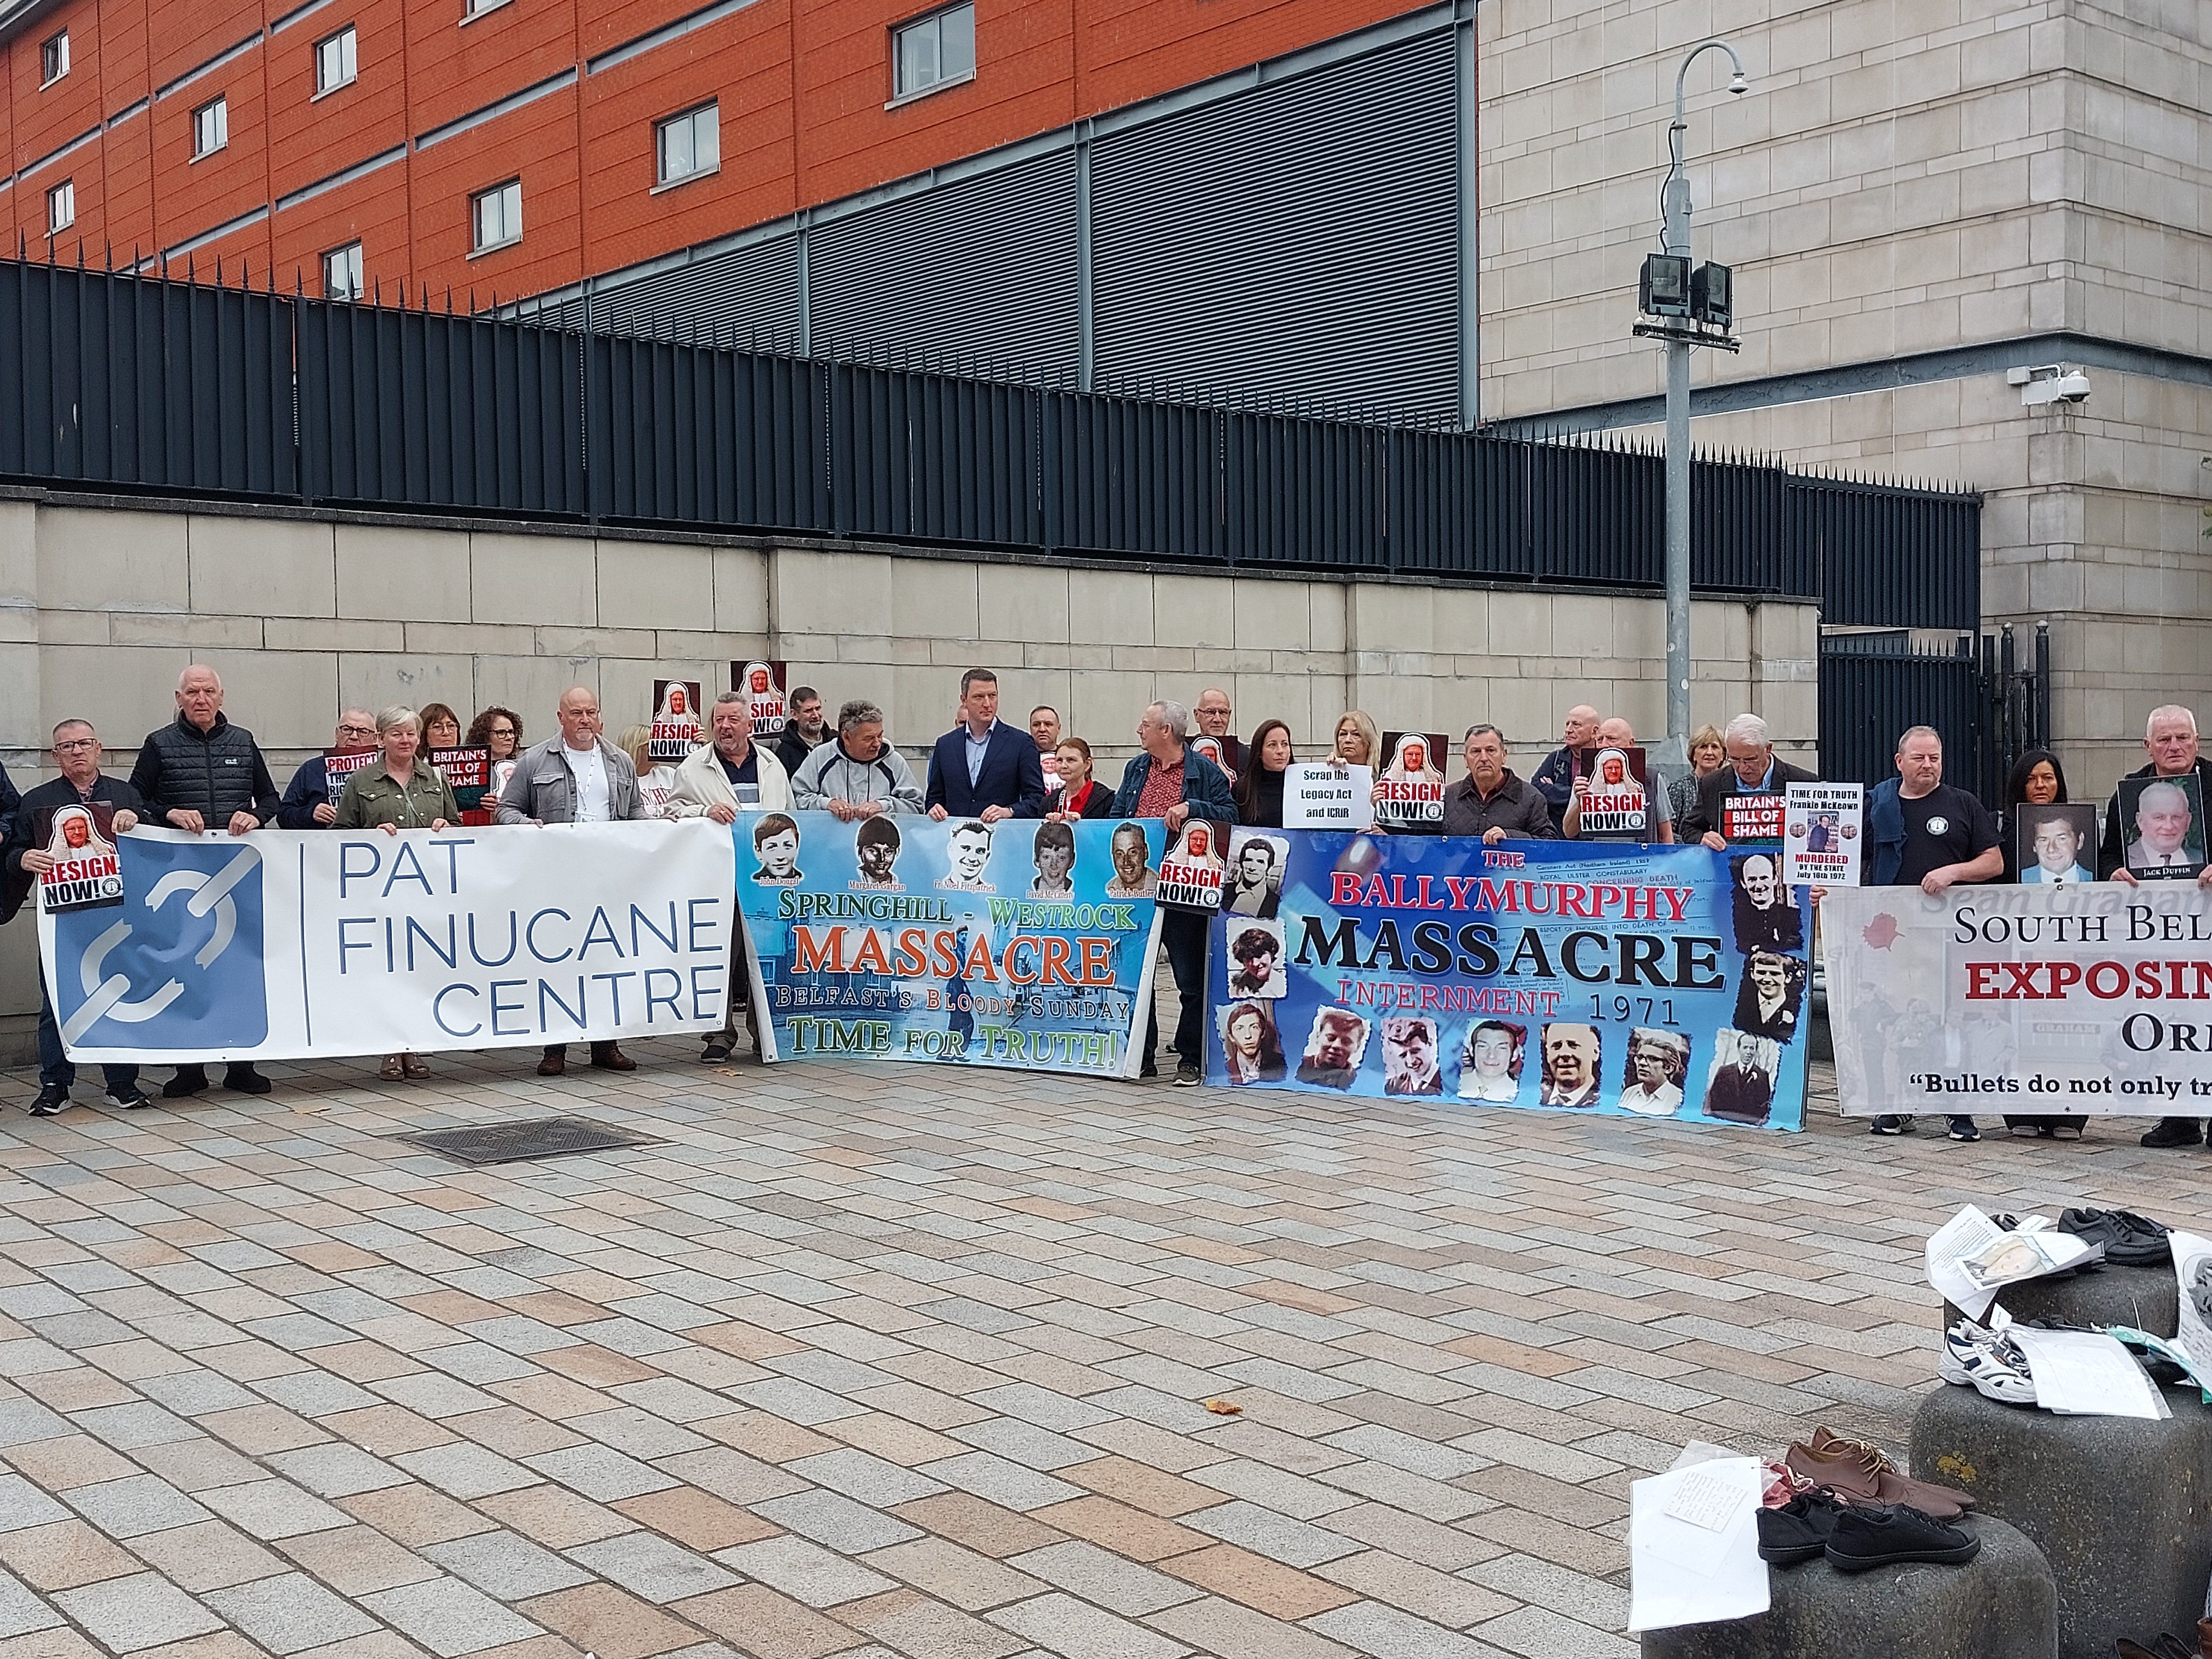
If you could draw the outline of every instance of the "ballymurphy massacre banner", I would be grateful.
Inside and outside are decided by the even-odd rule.
[[[2212,895],[2193,883],[1956,885],[1937,898],[1908,887],[1830,890],[1822,902],[1827,989],[1842,1109],[1848,1115],[1913,1112],[2207,1115],[2212,1098]]]
[[[1239,829],[1231,836],[1229,879],[1209,953],[1208,1081],[1359,1096],[1397,1096],[1796,1129],[1803,1120],[1808,928],[1799,896],[1780,884],[1776,855],[1730,856],[1704,849],[1563,842],[1510,842]]]
[[[730,830],[738,849],[738,886],[767,1059],[945,1061],[1108,1077],[1134,1076],[1151,989],[1164,826],[1160,821],[979,821],[884,815],[844,823],[826,811],[742,815]]]
[[[119,838],[120,904],[41,911],[40,933],[46,983],[67,1052],[78,1061],[192,1061],[419,1052],[663,1035],[719,1028],[725,1014],[732,921],[732,841],[720,825],[697,819],[505,830],[258,831],[244,837],[142,830]]]

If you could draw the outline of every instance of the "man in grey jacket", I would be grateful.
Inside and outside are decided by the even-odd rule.
[[[793,801],[800,810],[825,810],[847,823],[882,814],[915,814],[923,811],[924,794],[903,757],[884,739],[884,714],[878,706],[865,700],[853,700],[840,707],[837,739],[814,749],[801,763],[791,781]]]
[[[580,823],[638,819],[647,816],[630,758],[600,736],[600,708],[595,692],[579,684],[562,693],[557,706],[560,733],[520,755],[494,811],[495,822],[504,825]],[[635,1070],[635,1065],[611,1039],[591,1043],[592,1066],[620,1073]],[[537,1073],[554,1078],[565,1073],[566,1044],[546,1044]]]

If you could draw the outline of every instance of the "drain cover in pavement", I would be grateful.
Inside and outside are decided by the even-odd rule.
[[[404,1134],[395,1138],[471,1165],[492,1164],[658,1144],[652,1137],[619,1129],[593,1120],[573,1117],[556,1117],[527,1121]]]

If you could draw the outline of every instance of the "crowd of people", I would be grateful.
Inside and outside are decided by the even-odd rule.
[[[726,825],[749,811],[770,832],[794,810],[827,811],[847,823],[908,814],[967,820],[1158,818],[1172,836],[1190,818],[1284,828],[1286,774],[1298,763],[1289,725],[1267,718],[1238,745],[1228,692],[1208,686],[1190,708],[1164,699],[1143,709],[1118,785],[1100,781],[1092,749],[1048,704],[1029,710],[1025,732],[1001,719],[996,674],[972,668],[961,678],[957,722],[932,744],[921,777],[886,736],[884,711],[864,697],[844,702],[833,721],[815,688],[793,687],[775,743],[756,742],[746,695],[726,690],[702,713],[698,742],[681,761],[655,760],[646,725],[607,739],[596,693],[574,685],[557,699],[555,733],[528,747],[521,714],[491,706],[466,723],[447,704],[339,711],[331,751],[301,763],[281,794],[252,733],[230,721],[216,672],[194,664],[179,678],[173,720],[145,737],[127,781],[104,771],[101,739],[88,720],[64,720],[52,734],[56,778],[20,796],[0,769],[0,921],[14,915],[56,855],[32,839],[40,811],[104,803],[119,835],[143,823],[244,836],[260,829],[438,830],[465,823],[517,826],[702,816]],[[2022,755],[1996,810],[1943,779],[1943,739],[1927,726],[1901,734],[1891,776],[1867,796],[1865,880],[1939,893],[1960,882],[2117,880],[2202,854],[2203,834],[2177,780],[2194,775],[2197,800],[2212,799],[2212,763],[2202,758],[2193,712],[2174,704],[2154,710],[2145,729],[2148,760],[2115,790],[2095,838],[2084,809],[2070,806],[2063,766],[2048,750]],[[1443,789],[1441,818],[1390,830],[1505,841],[1583,835],[1589,777],[1577,757],[1637,745],[1631,722],[1580,704],[1566,711],[1559,738],[1524,780],[1508,764],[1510,740],[1495,723],[1474,723],[1462,737],[1463,775]],[[1642,781],[1645,841],[1726,848],[1730,797],[1774,794],[1815,775],[1778,758],[1763,720],[1748,713],[1692,733],[1680,775]],[[1161,936],[1180,1005],[1172,1044],[1180,1085],[1200,1081],[1208,923],[1200,914],[1166,910]],[[1377,800],[1386,790],[1382,730],[1365,710],[1350,709],[1335,721],[1325,760],[1374,770]],[[64,1110],[76,1079],[42,985],[37,1115]],[[708,1063],[732,1059],[740,1014],[758,1054],[758,1027],[734,953],[728,1012],[701,1050]],[[458,792],[426,755],[464,747],[489,755],[482,786]],[[1231,914],[1259,914],[1270,872],[1237,870],[1224,897]],[[125,1109],[148,1103],[133,1066],[105,1067],[105,1097]],[[2195,1146],[2205,1138],[2200,1121],[2174,1117],[2144,1135],[2148,1146]],[[204,1067],[179,1065],[160,1093],[177,1100],[210,1087]],[[2078,1133],[2078,1117],[2008,1117],[2016,1133]],[[226,1067],[223,1087],[263,1095],[272,1085],[250,1061]],[[387,1081],[428,1076],[421,1055],[394,1053],[379,1061]],[[635,1068],[616,1041],[592,1042],[590,1065],[618,1073]],[[1148,1021],[1139,1074],[1158,1075],[1158,1014]],[[2014,867],[2014,830],[2031,830],[2036,867]],[[1899,1113],[1874,1119],[1875,1134],[1909,1133],[1914,1120]],[[563,1074],[567,1046],[544,1047],[538,1074]],[[1973,1118],[1952,1116],[1952,1139],[1979,1139]],[[1418,772],[1431,745],[1415,733],[1410,740]],[[1244,970],[1262,979],[1278,970],[1272,957]],[[1231,1064],[1267,1065],[1239,1049]]]

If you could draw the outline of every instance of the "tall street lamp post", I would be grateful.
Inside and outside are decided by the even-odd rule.
[[[1734,70],[1728,90],[1741,95],[1749,84],[1741,58],[1725,40],[1708,40],[1689,51],[1678,70],[1673,121],[1668,130],[1669,169],[1662,192],[1662,254],[1646,258],[1639,295],[1640,310],[1657,321],[1638,323],[1635,333],[1663,340],[1666,356],[1665,556],[1668,669],[1668,760],[1686,765],[1690,717],[1691,635],[1690,461],[1689,435],[1690,353],[1693,345],[1712,345],[1734,352],[1739,343],[1728,335],[1733,313],[1729,268],[1711,264],[1692,270],[1691,193],[1685,165],[1686,74],[1698,56],[1713,50],[1726,53]]]

